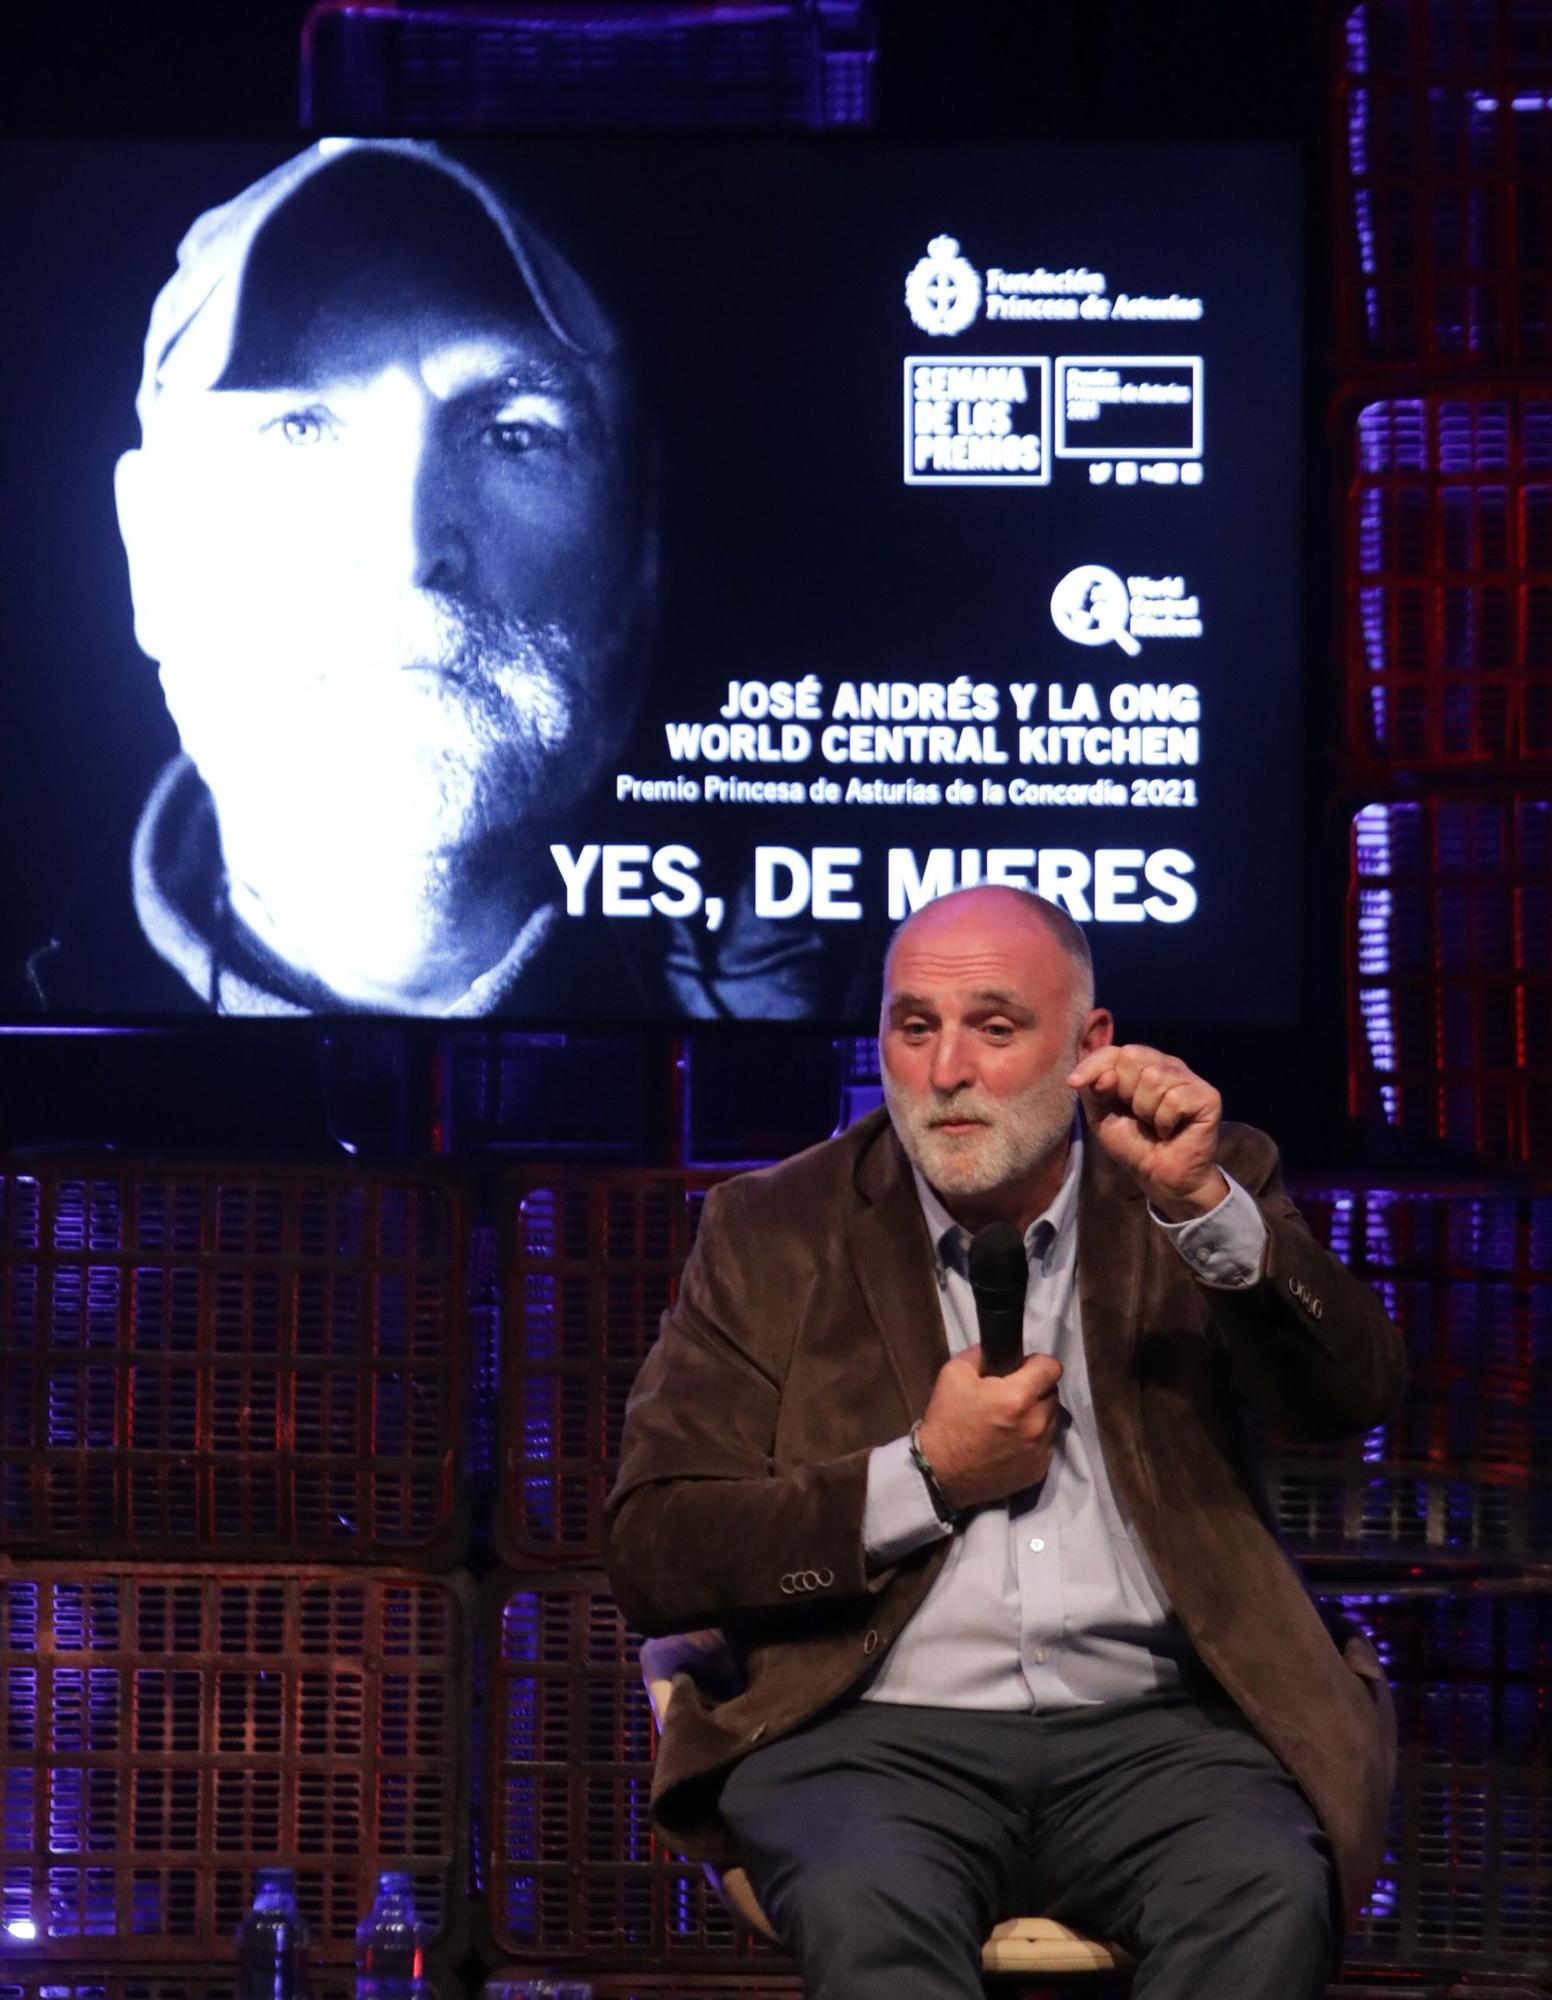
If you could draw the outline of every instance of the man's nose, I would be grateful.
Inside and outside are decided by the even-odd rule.
[[[474,525],[467,515],[468,495],[462,492],[446,451],[430,435],[423,444],[414,482],[410,527],[411,580],[418,588],[458,595],[468,595],[474,582],[475,560]]]
[[[366,447],[358,457],[353,526],[362,567],[385,585],[467,594],[475,586],[476,544],[467,479],[460,479],[451,441],[439,431],[437,407],[408,369],[397,367],[384,371],[362,399],[358,422]]]
[[[936,1090],[945,1094],[972,1084],[976,1079],[973,1059],[973,1049],[967,1036],[953,1027],[943,1027],[934,1039],[929,1070],[929,1083]]]

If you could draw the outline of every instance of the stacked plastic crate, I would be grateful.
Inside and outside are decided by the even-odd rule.
[[[1411,1369],[1402,1404],[1382,1426],[1342,1447],[1265,1442],[1269,1492],[1281,1530],[1321,1590],[1374,1636],[1397,1702],[1401,1760],[1382,1876],[1349,1941],[1350,1964],[1483,1978],[1552,1975],[1552,1381],[1552,1189],[1325,1185],[1295,1188],[1302,1211],[1336,1255],[1375,1285],[1406,1338]]]
[[[806,129],[867,126],[871,119],[875,30],[869,0],[570,0],[560,6],[533,0],[483,0],[478,6],[407,0],[386,8],[353,0],[315,0],[302,29],[301,122],[309,130],[425,131],[590,128]]]
[[[1305,1202],[1342,1256],[1377,1283],[1407,1336],[1414,1372],[1401,1412],[1346,1453],[1273,1451],[1274,1496],[1284,1528],[1375,1634],[1398,1697],[1402,1765],[1387,1867],[1354,1943],[1358,1960],[1483,1976],[1552,1974],[1552,1757],[1545,1702],[1552,1677],[1551,1301],[1552,1172],[1552,14],[1541,0],[1365,0],[1337,11],[1340,369],[1334,431],[1345,459],[1340,511],[1346,764],[1352,812],[1348,927],[1350,1097],[1355,1116],[1398,1135],[1395,1153],[1443,1171],[1514,1177],[1497,1185],[1310,1188]]]
[[[1346,16],[1341,301],[1345,390],[1338,401],[1338,429],[1347,456],[1343,540],[1347,751],[1354,792],[1350,941],[1353,1109],[1496,1168],[1552,1163],[1552,312],[1552,18],[1538,0],[1366,0]]]
[[[315,1997],[350,1992],[354,1931],[380,1867],[410,1871],[440,1980],[462,1947],[466,1905],[469,1594],[443,1570],[463,1549],[463,1243],[461,1205],[449,1183],[411,1174],[128,1164],[0,1163],[0,1853],[0,1995],[16,2000],[219,2000],[231,1990],[234,1937],[261,1865],[292,1866],[309,1928]]]
[[[484,1778],[488,1807],[487,1948],[499,1962],[576,1967],[604,2000],[658,1994],[684,2000],[773,2000],[798,1993],[776,1956],[740,1940],[698,1868],[663,1851],[651,1837],[648,1809],[654,1725],[637,1664],[639,1641],[618,1612],[601,1571],[603,1503],[613,1476],[626,1397],[677,1283],[712,1173],[580,1169],[514,1172],[503,1183],[500,1201],[503,1275],[499,1485],[494,1537],[506,1567],[489,1579],[482,1622],[489,1707]]]

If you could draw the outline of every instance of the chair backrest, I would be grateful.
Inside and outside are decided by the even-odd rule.
[[[644,1681],[649,1702],[660,1733],[664,1725],[673,1694],[673,1683],[671,1678],[647,1678],[644,1674]]]
[[[680,1671],[708,1670],[713,1682],[735,1688],[737,1683],[732,1658],[719,1631],[708,1629],[648,1640],[641,1647],[639,1663],[648,1698],[660,1733],[665,1724],[673,1697],[673,1676]],[[739,1925],[774,1945],[780,1942],[754,1895],[745,1870],[736,1866],[721,1873],[707,1864],[704,1870],[709,1883]]]

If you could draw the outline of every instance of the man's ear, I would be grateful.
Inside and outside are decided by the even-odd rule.
[[[144,450],[136,448],[124,452],[115,465],[114,488],[118,524],[127,559],[136,638],[142,650],[153,660],[161,660],[159,566],[154,556],[156,525],[149,466]]]
[[[1114,1024],[1112,1016],[1108,1009],[1096,1008],[1090,1011],[1079,1039],[1079,1059],[1098,1049],[1112,1045],[1114,1041]]]

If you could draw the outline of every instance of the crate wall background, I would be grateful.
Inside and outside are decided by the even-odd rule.
[[[0,1949],[6,1964],[186,1964],[191,1978],[227,1963],[258,1865],[293,1865],[318,1967],[346,1967],[379,1868],[409,1870],[440,1974],[464,1948],[468,1929],[470,1643],[467,1584],[443,1572],[466,1553],[470,1503],[468,1328],[474,1275],[465,1184],[441,1169],[139,1161],[112,1157],[0,1161]]]
[[[1344,687],[1344,784],[1353,837],[1347,927],[1350,1107],[1448,1166],[1552,1170],[1552,1011],[1548,980],[1546,827],[1552,778],[1552,17],[1540,0],[1362,0],[1332,11],[1338,335],[1334,387],[1340,620],[1335,636]]]
[[[1518,1571],[1552,1563],[1552,1182],[1514,1189],[1491,1185],[1412,1187],[1304,1182],[1292,1190],[1313,1231],[1342,1261],[1374,1286],[1405,1337],[1410,1368],[1400,1404],[1382,1425],[1343,1445],[1310,1446],[1263,1438],[1263,1463],[1276,1520],[1291,1549],[1324,1567],[1388,1568],[1401,1575],[1410,1566]]]
[[[465,1580],[397,1566],[84,1559],[74,1547],[9,1560],[0,1572],[5,1771],[0,1797],[0,1923],[35,1927],[17,1963],[186,1964],[204,1977],[228,1954],[258,1860],[292,1859],[322,1965],[343,1961],[377,1864],[410,1865],[446,1971],[461,1942],[471,1866],[484,1894],[475,1937],[485,1963],[566,1964],[618,1978],[771,1978],[781,1961],[739,1939],[699,1871],[657,1847],[648,1820],[652,1725],[628,1632],[598,1571],[598,1508],[611,1480],[625,1394],[690,1247],[711,1174],[532,1166],[503,1176],[486,1226],[462,1226],[474,1190],[438,1176],[428,1242],[445,1301],[449,1228],[460,1243],[470,1309],[454,1315],[439,1378],[501,1392],[493,1524],[511,1566],[488,1581],[476,1611]],[[1552,1680],[1545,1600],[1524,1587],[1510,1605],[1471,1594],[1548,1561],[1552,1186],[1389,1186],[1325,1181],[1295,1188],[1318,1235],[1378,1288],[1408,1333],[1415,1371],[1401,1410],[1354,1446],[1269,1450],[1272,1493],[1283,1531],[1351,1605],[1380,1641],[1401,1699],[1404,1781],[1388,1876],[1361,1922],[1353,1963],[1543,1975],[1552,1823],[1524,1704]],[[128,1216],[185,1215],[168,1237],[196,1274],[202,1313],[215,1323],[227,1261],[251,1299],[253,1274],[297,1273],[327,1239],[354,1272],[373,1189],[347,1194],[349,1170],[301,1235],[306,1178],[261,1200],[227,1168],[196,1178],[119,1161],[95,1180],[63,1167],[58,1194],[23,1189],[27,1228],[3,1247],[37,1267],[45,1213],[61,1218],[47,1239],[71,1283],[21,1289],[69,1307],[25,1322],[76,1364],[82,1259],[115,1256]],[[83,1351],[128,1383],[140,1325],[121,1286]],[[337,1317],[330,1366],[344,1369],[348,1325],[368,1377],[385,1372],[380,1316]],[[1454,1580],[1441,1598],[1394,1593],[1428,1568]],[[243,1366],[255,1367],[252,1309],[241,1322]],[[460,1460],[460,1476],[480,1485],[478,1449]]]
[[[721,1175],[700,1171],[536,1169],[506,1175],[497,1196],[502,1269],[501,1448],[504,1476],[496,1497],[493,1527],[497,1551],[516,1569],[549,1562],[597,1566],[603,1558],[602,1510],[612,1480],[626,1400],[693,1241],[706,1191]]]
[[[31,1934],[24,1957],[118,1961],[229,1958],[261,1864],[293,1866],[316,1960],[352,1963],[355,1929],[381,1866],[413,1874],[418,1908],[442,1957],[461,1947],[465,1929],[467,1616],[454,1583],[410,1572],[306,1568],[68,1564],[0,1561],[0,1924],[10,1941]]]
[[[1475,366],[1496,369],[1543,366],[1552,356],[1552,25],[1539,0],[1363,0],[1330,10],[1340,48],[1332,66],[1342,116],[1336,138],[1342,213],[1338,246],[1340,343],[1349,368],[1412,362],[1440,377]]]
[[[0,1163],[0,1538],[11,1553],[406,1561],[446,1567],[460,1553],[463,1539],[466,1268],[464,1202],[449,1176],[317,1165],[291,1170],[97,1160]]]

